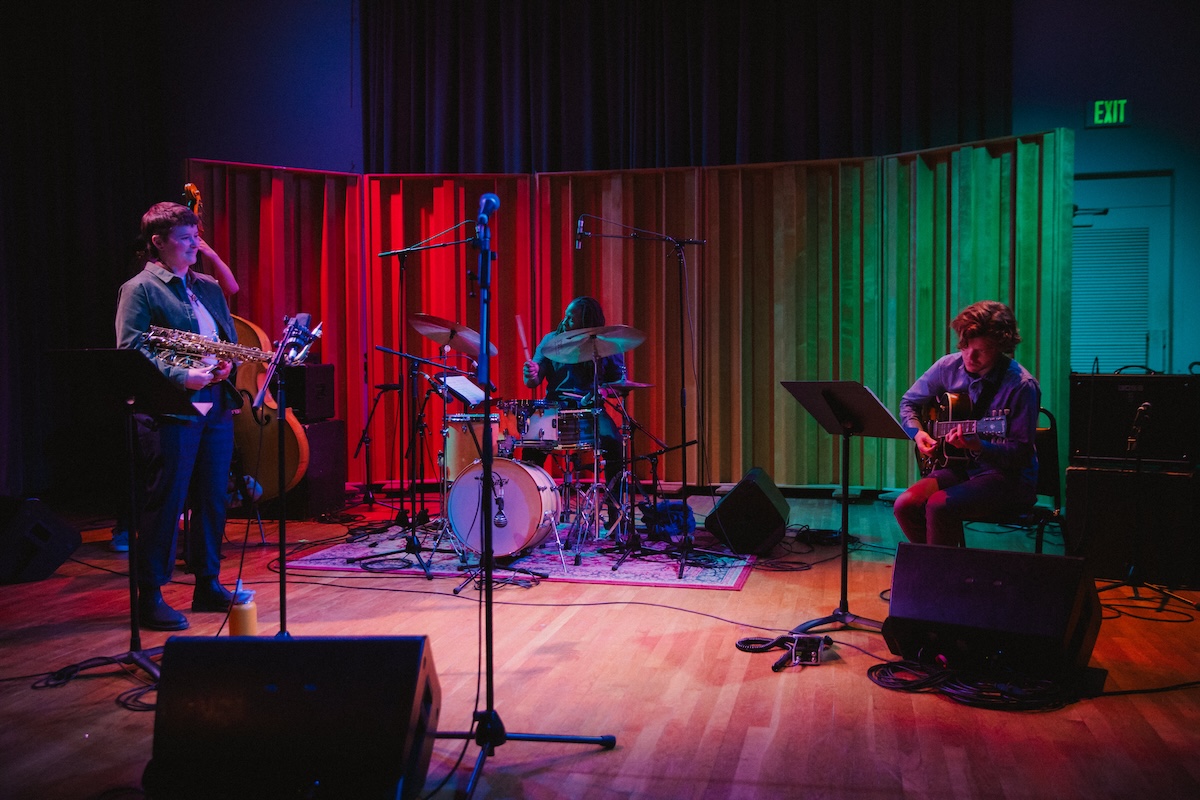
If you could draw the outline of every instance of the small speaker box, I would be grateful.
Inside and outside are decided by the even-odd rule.
[[[753,467],[733,489],[719,500],[705,520],[705,527],[726,544],[734,553],[767,555],[778,544],[785,534],[789,513],[788,503],[770,477],[762,468]]]
[[[335,368],[333,364],[299,364],[280,367],[285,380],[285,399],[288,407],[293,410],[298,420],[304,423],[318,422],[334,417],[336,411],[335,394]],[[272,391],[278,393],[278,380],[272,382]]]
[[[78,530],[59,519],[39,500],[2,497],[0,501],[0,584],[9,584],[39,581],[52,575],[81,544],[81,536]]]

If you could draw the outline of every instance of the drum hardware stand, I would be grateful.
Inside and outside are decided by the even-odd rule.
[[[421,373],[417,364],[424,364],[432,367],[451,369],[442,363],[378,345],[374,349],[409,360],[409,382],[412,417],[408,455],[409,469],[409,501],[412,517],[402,521],[399,517],[396,522],[404,527],[402,534],[406,539],[405,553],[415,555],[427,578],[433,580],[429,561],[421,558],[422,547],[417,532],[419,528],[431,521],[426,508],[417,509],[417,484],[424,482],[424,466],[420,451],[427,427],[424,421],[424,410],[429,396],[429,392],[422,398],[417,390],[417,378]],[[431,551],[435,552],[444,532],[443,527]],[[391,553],[374,554],[381,557],[395,554]]]
[[[493,449],[491,437],[490,326],[491,264],[494,255],[491,248],[489,217],[499,208],[499,197],[488,192],[481,197],[477,228],[478,234],[479,265],[477,272],[480,299],[481,337],[479,375],[485,391],[484,402],[481,512],[483,551],[481,555],[484,603],[485,697],[485,708],[473,714],[473,730],[462,732],[437,732],[438,738],[473,739],[480,749],[477,759],[464,793],[468,797],[472,797],[486,759],[495,754],[495,748],[510,740],[594,744],[610,750],[616,746],[615,735],[589,737],[507,732],[495,707],[493,583],[494,559],[491,499],[493,491]]]
[[[357,459],[361,451],[365,453],[365,471],[366,481],[363,488],[362,502],[370,508],[374,505],[376,501],[371,472],[371,443],[370,430],[372,421],[380,401],[388,391],[398,391],[403,388],[402,384],[377,384],[374,388],[378,390],[369,413],[352,459]],[[396,511],[394,506],[381,502],[379,504]]]
[[[622,425],[620,430],[622,441],[623,468],[619,481],[618,496],[620,500],[620,509],[618,521],[615,526],[617,546],[609,552],[622,552],[611,570],[616,571],[630,557],[641,557],[645,555],[655,555],[655,551],[643,548],[641,536],[635,524],[633,506],[633,484],[637,483],[632,471],[634,459],[632,446],[633,430],[632,426],[633,422],[623,399],[618,395],[616,399],[616,405],[622,417]]]

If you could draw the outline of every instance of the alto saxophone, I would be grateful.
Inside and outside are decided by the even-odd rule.
[[[268,363],[274,359],[275,353],[257,348],[224,341],[210,339],[200,334],[152,325],[150,331],[142,335],[142,343],[159,359],[170,365],[191,368],[210,366],[202,360],[208,356],[231,362],[257,362]]]

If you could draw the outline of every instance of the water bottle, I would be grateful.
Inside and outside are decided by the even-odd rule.
[[[231,636],[254,636],[258,634],[257,615],[257,608],[254,600],[255,590],[243,590],[242,581],[239,577],[236,584],[233,601],[230,611],[229,624],[229,631]]]

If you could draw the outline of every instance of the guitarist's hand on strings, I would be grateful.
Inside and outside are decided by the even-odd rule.
[[[974,435],[965,435],[962,428],[956,427],[947,433],[945,439],[947,444],[953,447],[968,450],[972,452],[977,453],[982,450],[982,443],[978,436]]]
[[[923,456],[931,456],[937,447],[938,443],[936,439],[923,430],[918,430],[913,438],[919,453]]]

